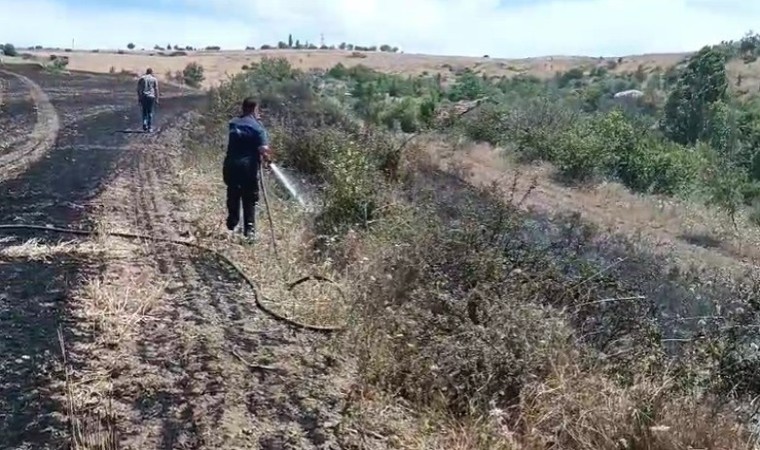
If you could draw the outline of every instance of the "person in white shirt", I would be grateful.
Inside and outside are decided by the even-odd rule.
[[[138,102],[141,107],[142,113],[143,131],[148,132],[153,132],[152,125],[155,105],[159,103],[159,91],[158,80],[153,74],[153,70],[148,68],[145,74],[139,78],[137,86]]]

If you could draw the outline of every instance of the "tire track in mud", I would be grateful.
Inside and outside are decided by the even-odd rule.
[[[49,97],[39,85],[26,76],[16,73],[0,70],[1,74],[14,78],[27,90],[34,106],[36,121],[28,136],[23,134],[0,145],[0,169],[2,169],[2,177],[7,178],[17,173],[30,163],[38,159],[52,148],[57,138],[60,127],[60,119],[56,110],[53,106]],[[13,113],[3,115],[14,117]],[[0,123],[0,131],[5,127]],[[28,114],[21,113],[21,115],[28,116]]]
[[[337,411],[340,398],[320,353],[310,347],[324,338],[308,334],[294,334],[292,329],[269,318],[256,309],[252,294],[234,274],[204,254],[182,247],[156,243],[149,254],[158,272],[171,284],[154,319],[143,324],[136,352],[120,371],[117,390],[128,394],[116,400],[120,405],[120,423],[127,424],[122,431],[128,448],[234,448],[242,449],[326,448],[333,438],[324,424],[337,424]],[[157,137],[135,152],[135,159],[116,183],[130,191],[128,199],[118,208],[112,209],[112,220],[122,229],[140,230],[156,236],[174,236],[184,227],[175,213],[179,205],[172,197],[173,181],[170,174],[176,173],[181,143],[179,129],[169,129],[164,136]],[[254,371],[233,354],[233,350],[251,363],[278,366],[282,371]],[[134,389],[139,385],[153,393],[149,398]]]

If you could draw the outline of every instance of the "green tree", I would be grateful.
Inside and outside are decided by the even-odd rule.
[[[716,161],[711,164],[712,169],[708,173],[707,183],[708,197],[707,202],[708,206],[716,206],[726,213],[735,229],[739,228],[735,217],[744,203],[744,198],[743,191],[746,187],[748,183],[746,171],[737,168],[726,161]]]
[[[570,84],[573,80],[582,80],[584,77],[584,73],[583,69],[579,68],[574,68],[562,73],[557,73],[556,78],[559,88],[563,88]]]
[[[289,34],[288,43],[288,48],[293,48],[293,39],[292,34]]]
[[[582,93],[581,98],[581,108],[584,112],[591,113],[595,112],[599,110],[601,100],[604,96],[604,92],[603,87],[598,84],[594,84],[585,89]]]
[[[131,42],[129,44],[128,42],[127,48],[130,50],[134,50],[135,46],[135,44]]]
[[[19,55],[14,45],[10,43],[7,43],[0,47],[0,49],[4,55],[12,57]]]
[[[739,46],[739,50],[742,55],[746,57],[756,55],[760,50],[760,35],[756,34],[750,31],[740,40]]]
[[[708,116],[711,107],[716,101],[726,100],[727,96],[728,82],[725,65],[726,60],[724,54],[710,47],[704,47],[695,55],[691,57],[686,68],[680,75],[673,90],[670,94],[665,105],[662,127],[665,135],[676,142],[683,144],[692,144],[705,135]]]
[[[434,121],[436,117],[436,110],[438,102],[437,98],[433,96],[427,98],[422,101],[419,107],[419,119],[425,126],[430,127],[434,124]]]
[[[487,83],[483,81],[481,77],[470,71],[468,71],[459,76],[449,92],[449,97],[452,101],[469,100],[474,100],[484,96],[487,92]]]

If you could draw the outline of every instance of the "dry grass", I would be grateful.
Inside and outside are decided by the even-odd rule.
[[[490,76],[512,76],[520,74],[530,74],[545,78],[552,77],[558,71],[565,71],[577,67],[591,68],[597,65],[605,65],[610,61],[617,61],[617,58],[602,59],[591,57],[558,56],[512,59],[412,54],[396,54],[377,52],[365,52],[366,58],[354,58],[351,51],[283,50],[252,51],[189,52],[187,56],[161,56],[151,52],[128,52],[121,54],[114,52],[51,52],[69,57],[68,69],[104,73],[108,73],[112,67],[117,71],[141,73],[148,67],[152,67],[157,74],[180,71],[190,62],[196,62],[204,66],[206,78],[205,87],[217,85],[231,75],[241,72],[242,66],[257,61],[266,56],[286,58],[294,67],[302,69],[328,69],[339,63],[348,66],[362,64],[381,71],[413,75],[425,73],[440,73],[444,75],[444,81],[459,71],[469,67]],[[667,68],[679,62],[686,54],[627,55],[612,72],[634,72],[640,64],[650,69],[657,67]],[[33,51],[33,55],[44,61],[52,53],[48,51]]]
[[[685,264],[724,266],[741,270],[754,267],[760,260],[760,229],[746,220],[739,220],[739,230],[734,230],[729,219],[718,210],[699,204],[695,201],[668,197],[636,194],[618,183],[608,182],[584,188],[565,186],[555,180],[553,167],[548,162],[530,166],[517,163],[502,149],[494,148],[487,144],[464,144],[454,150],[451,145],[435,139],[427,143],[426,148],[431,156],[443,169],[455,171],[466,180],[478,186],[486,186],[495,182],[504,188],[510,187],[518,176],[518,188],[525,191],[531,184],[538,183],[524,205],[525,209],[545,213],[580,213],[583,218],[610,233],[619,233],[651,244],[656,251],[676,254]]]
[[[109,215],[96,215],[93,236],[79,245],[100,250],[99,258],[104,268],[102,273],[88,276],[79,283],[77,289],[71,293],[73,313],[80,325],[93,338],[89,341],[80,339],[69,345],[61,341],[64,356],[73,355],[76,360],[76,372],[71,368],[67,360],[65,392],[69,418],[72,448],[78,450],[109,450],[119,448],[118,421],[122,420],[118,402],[114,400],[114,381],[125,366],[125,360],[134,353],[140,331],[146,322],[156,320],[155,311],[165,299],[167,283],[143,258],[151,253],[152,242],[132,241],[109,236],[109,232],[120,231]],[[111,186],[106,194],[123,198],[128,195],[117,186]]]
[[[66,254],[74,252],[82,253],[98,251],[93,245],[76,241],[64,241],[53,244],[42,243],[40,238],[33,238],[17,245],[9,245],[0,249],[0,255],[12,258],[25,258],[36,261],[50,261],[57,255]]]
[[[67,350],[63,332],[59,329],[58,336],[62,354],[65,374],[66,413],[69,424],[70,440],[69,445],[72,450],[115,450],[119,448],[119,443],[113,417],[112,405],[110,401],[104,410],[92,411],[87,410],[79,397],[79,393],[82,387],[82,383],[74,384],[71,377],[71,370],[67,356]]]
[[[206,79],[202,85],[207,88],[218,85],[232,75],[242,72],[242,67],[258,61],[265,57],[285,57],[293,67],[301,69],[328,69],[339,63],[349,67],[361,64],[383,72],[412,75],[441,73],[444,82],[454,79],[455,74],[468,67],[490,77],[533,75],[544,79],[552,77],[557,73],[580,67],[588,70],[596,66],[606,66],[615,62],[613,73],[635,72],[641,64],[647,72],[657,68],[666,69],[681,62],[688,54],[682,53],[631,55],[622,57],[622,62],[618,64],[618,58],[603,58],[572,56],[551,56],[514,59],[412,54],[395,54],[379,52],[367,52],[364,58],[352,57],[352,52],[346,51],[288,50],[189,52],[187,56],[162,56],[154,52],[127,52],[121,55],[113,51],[87,52],[83,51],[65,52],[35,51],[30,52],[36,62],[45,63],[51,54],[63,55],[69,58],[68,70],[78,70],[99,73],[119,72],[124,73],[142,73],[148,66],[161,76],[168,72],[175,73],[182,70],[189,62],[196,62],[203,66]],[[741,61],[733,61],[728,65],[730,81],[736,81],[738,76],[742,75],[742,86],[735,88],[750,93],[756,92],[760,86],[760,63],[745,64]],[[5,58],[3,63],[16,64],[31,61],[23,58]]]
[[[268,193],[274,227],[271,231],[263,198],[259,202],[257,214],[257,233],[256,242],[252,244],[244,241],[239,234],[232,235],[226,228],[225,187],[217,170],[221,161],[210,159],[199,159],[189,163],[186,170],[181,171],[178,176],[178,184],[183,187],[183,198],[185,218],[203,244],[219,250],[240,266],[258,284],[262,297],[261,302],[275,312],[304,323],[322,326],[343,326],[348,316],[348,305],[340,291],[346,288],[345,278],[334,270],[331,260],[314,262],[308,255],[315,238],[306,231],[310,218],[295,201],[282,200],[274,195],[273,176],[267,176]],[[318,274],[336,281],[338,288],[330,284],[315,282],[306,282],[289,291],[286,284],[309,274]]]
[[[432,409],[420,412],[419,409],[371,387],[357,385],[347,396],[340,426],[341,443],[346,448],[359,448],[367,450],[393,449],[416,450],[473,450],[477,449],[500,450],[510,450],[518,448],[513,435],[502,423],[497,414],[485,419],[452,420],[445,412]]]
[[[709,398],[702,403],[673,392],[674,381],[665,374],[658,382],[641,377],[628,387],[623,387],[600,375],[601,371],[584,371],[572,362],[564,361],[557,364],[548,378],[527,387],[522,394],[519,423],[522,430],[521,449],[544,449],[550,447],[594,450],[611,449],[651,449],[672,450],[689,448],[736,449],[752,449],[758,439],[729,412],[714,407],[720,402]]]
[[[151,269],[128,259],[119,261],[113,258],[108,262],[106,273],[85,281],[80,289],[72,295],[76,303],[77,317],[92,334],[93,342],[76,344],[71,350],[81,358],[84,354],[86,363],[79,367],[75,375],[67,373],[66,389],[73,442],[73,448],[80,450],[111,449],[119,448],[116,433],[117,413],[114,408],[113,379],[122,366],[122,358],[132,353],[142,323],[153,320],[151,313],[163,295],[166,284],[159,279]],[[124,245],[113,242],[111,246],[122,247],[119,252],[125,252]]]

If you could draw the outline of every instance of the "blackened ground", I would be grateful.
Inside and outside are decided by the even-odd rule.
[[[8,153],[32,131],[35,119],[34,104],[28,88],[20,79],[4,72],[0,72],[0,155]]]
[[[124,77],[87,74],[55,74],[33,67],[20,67],[12,69],[38,84],[49,96],[61,119],[61,128],[54,146],[42,158],[30,163],[24,172],[0,182],[0,223],[49,224],[66,227],[88,226],[89,203],[130,160],[129,148],[135,145],[134,140],[154,141],[157,135],[126,135],[113,132],[135,125],[138,121],[133,80]],[[63,375],[57,329],[61,326],[69,343],[90,339],[69,316],[69,294],[83,276],[92,276],[102,269],[89,256],[72,252],[42,260],[33,257],[0,255],[0,401],[0,448],[44,449],[61,447],[67,433],[61,414],[65,409],[53,399],[61,397]],[[182,96],[177,89],[167,86],[158,126],[168,126],[175,116],[198,105],[203,99],[199,96]],[[8,106],[15,112],[12,118],[3,117],[3,126],[16,130],[29,129],[35,111],[22,101],[15,101]],[[0,236],[0,251],[39,235],[21,233],[10,237]],[[22,89],[11,77],[4,77],[6,89]],[[42,237],[45,242],[54,243],[59,237]],[[22,94],[11,94],[11,99],[22,98]]]
[[[561,308],[569,308],[581,304],[573,318],[580,335],[588,336],[588,343],[605,352],[619,352],[613,346],[623,342],[633,345],[641,343],[643,338],[652,339],[655,345],[661,344],[674,358],[684,353],[685,343],[694,337],[715,332],[716,322],[709,320],[702,322],[690,318],[717,316],[721,309],[727,317],[736,307],[742,295],[737,278],[727,278],[720,272],[678,270],[673,262],[653,253],[646,245],[635,245],[626,237],[597,232],[594,226],[573,215],[562,216],[519,212],[515,209],[508,220],[513,226],[503,238],[493,240],[515,264],[514,268],[533,273],[541,273],[552,267],[562,283],[557,295],[545,300]],[[460,223],[464,217],[476,218],[485,229],[502,208],[503,196],[497,192],[474,188],[471,184],[449,173],[431,168],[419,172],[410,184],[409,195],[414,203],[432,205],[440,217],[452,223]],[[631,299],[626,301],[591,302],[565,295],[566,287],[578,284],[594,285],[595,297],[607,299]],[[518,202],[522,193],[516,193],[514,201]]]

